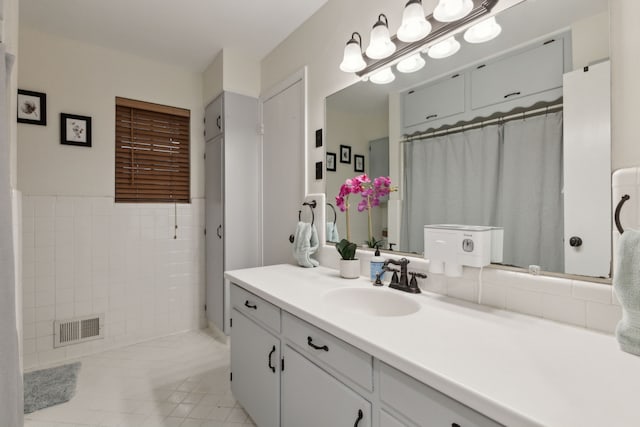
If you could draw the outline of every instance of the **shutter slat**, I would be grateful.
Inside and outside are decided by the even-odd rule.
[[[190,118],[173,116],[162,112],[148,111],[130,106],[116,105],[115,170],[116,202],[190,202]],[[135,105],[139,105],[140,101],[135,101]]]

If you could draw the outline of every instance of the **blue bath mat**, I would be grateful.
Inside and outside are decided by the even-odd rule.
[[[75,393],[77,378],[81,362],[74,363],[52,368],[35,371],[24,374],[24,413],[27,414],[45,408],[69,401]]]

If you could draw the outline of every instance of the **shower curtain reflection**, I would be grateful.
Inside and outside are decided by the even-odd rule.
[[[453,223],[504,227],[504,264],[525,267],[531,264],[540,265],[543,270],[560,272],[564,270],[563,240],[562,177],[562,111],[468,130],[461,132],[408,142],[404,143],[404,192],[402,206],[401,251],[423,253],[423,227],[427,224]]]

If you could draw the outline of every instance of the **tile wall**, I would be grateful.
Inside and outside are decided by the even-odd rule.
[[[173,333],[205,326],[204,307],[204,199],[194,199],[191,204],[114,204],[113,199],[104,197],[57,197],[24,195],[22,205],[24,362],[25,370],[70,358]],[[105,339],[53,349],[53,320],[105,313]],[[175,221],[179,225],[174,236]]]

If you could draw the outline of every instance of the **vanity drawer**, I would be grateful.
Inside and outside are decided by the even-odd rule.
[[[373,379],[372,356],[343,341],[328,333],[284,312],[282,318],[284,335],[288,340],[314,359],[325,364],[369,391],[373,390]]]
[[[266,326],[277,332],[281,332],[280,313],[280,309],[274,305],[234,284],[231,284],[231,305],[236,308],[241,312],[254,319],[260,322]]]
[[[494,421],[449,397],[405,374],[381,362],[380,367],[380,400],[420,426],[448,426],[457,425],[461,427],[497,427],[501,426]]]

